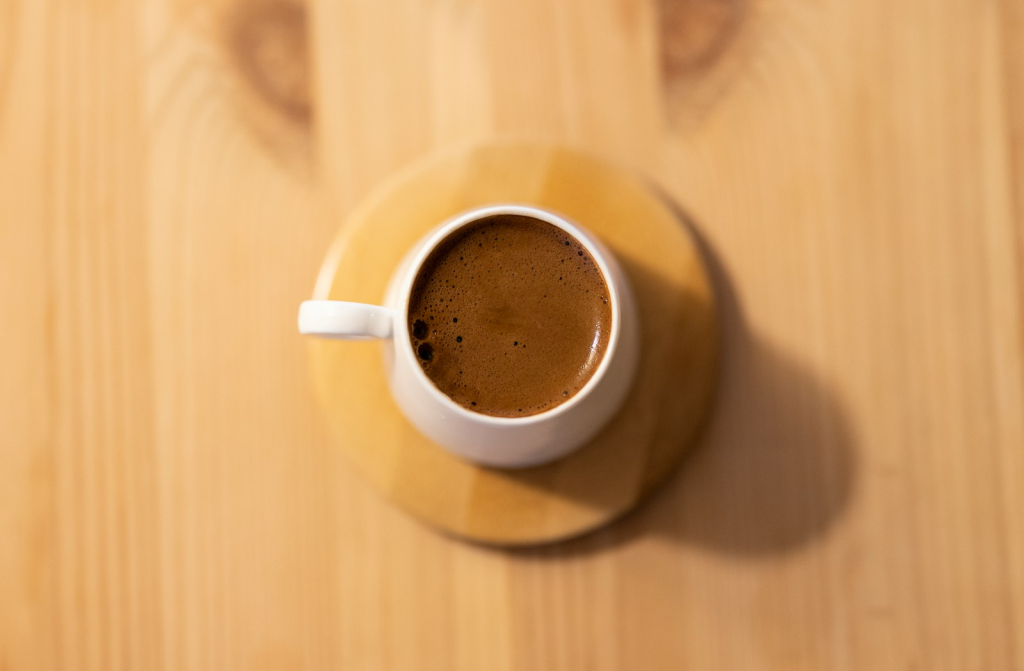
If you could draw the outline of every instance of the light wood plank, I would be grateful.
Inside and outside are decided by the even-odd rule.
[[[760,0],[400,0],[383,3],[283,0],[0,0],[0,506],[0,669],[673,669],[1015,669],[1024,666],[1024,270],[1024,19],[1020,3]],[[609,530],[545,551],[495,552],[441,538],[380,501],[333,448],[315,408],[293,319],[340,220],[376,183],[430,150],[507,135],[570,143],[644,172],[678,201],[705,237],[716,265],[725,318],[724,367],[718,408],[700,449],[649,507]]]

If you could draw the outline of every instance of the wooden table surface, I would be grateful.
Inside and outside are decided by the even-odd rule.
[[[974,669],[1024,669],[1024,7],[1018,0],[558,0],[350,0],[0,0],[0,670],[349,670]],[[348,467],[315,409],[294,314],[343,215],[381,179],[433,150],[502,135],[570,143],[644,172],[675,198],[705,237],[724,313],[724,360],[717,409],[700,446],[661,494],[623,523],[572,543],[531,551],[497,551],[442,538],[381,501]]]

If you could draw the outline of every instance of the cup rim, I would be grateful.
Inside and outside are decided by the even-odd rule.
[[[541,207],[513,203],[476,207],[454,216],[429,234],[425,243],[413,258],[402,285],[402,290],[395,314],[396,347],[411,365],[428,394],[445,409],[463,418],[496,426],[525,426],[550,421],[568,413],[585,401],[605,376],[619,345],[622,329],[621,291],[610,268],[610,253],[600,242],[578,224],[566,216]],[[407,323],[411,290],[424,263],[438,245],[460,229],[483,219],[500,215],[516,215],[536,219],[555,226],[568,234],[588,251],[598,267],[608,291],[611,309],[611,326],[608,343],[601,362],[582,388],[569,400],[550,409],[522,417],[497,417],[465,408],[439,389],[424,371],[412,351],[412,343]]]

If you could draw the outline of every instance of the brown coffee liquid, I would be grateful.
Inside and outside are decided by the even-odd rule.
[[[551,224],[524,216],[500,215],[467,225],[448,238],[428,257],[414,283],[407,319],[415,353],[429,378],[445,394],[468,409],[494,416],[513,417],[532,415],[562,404],[576,394],[586,383],[600,363],[610,338],[611,316],[607,285],[591,254],[572,237]]]

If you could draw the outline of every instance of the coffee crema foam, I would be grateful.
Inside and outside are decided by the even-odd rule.
[[[443,241],[427,258],[414,281],[407,317],[414,352],[431,381],[444,393],[465,408],[491,416],[516,417],[540,413],[568,401],[586,384],[604,356],[610,336],[611,316],[608,287],[592,256],[577,240],[558,227],[527,216],[498,215],[465,225]]]

